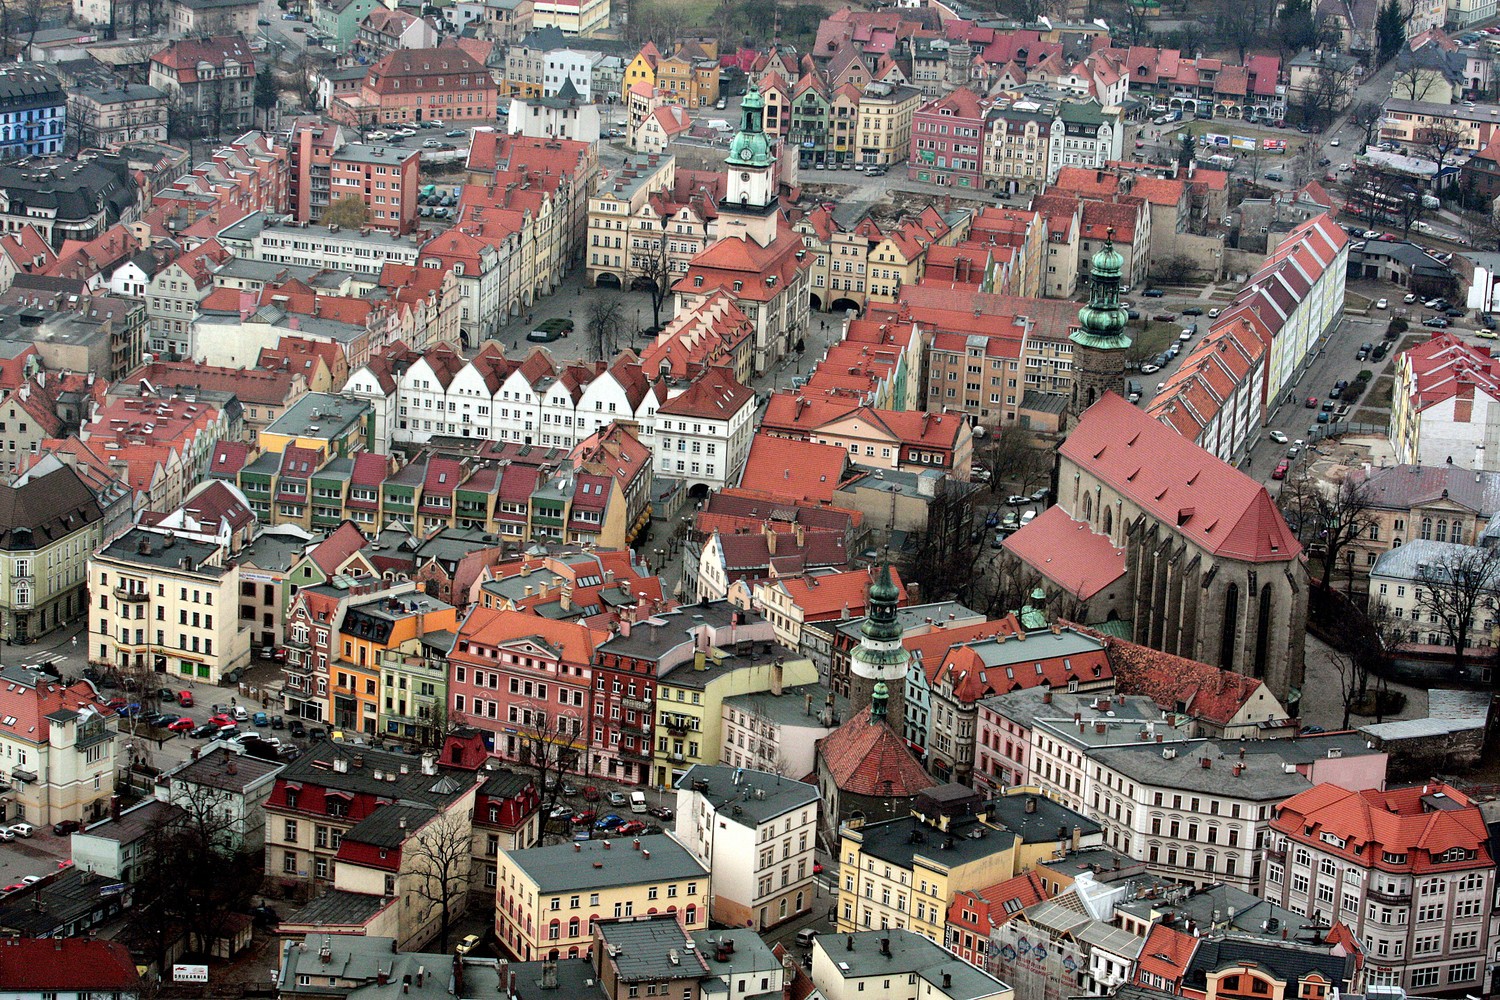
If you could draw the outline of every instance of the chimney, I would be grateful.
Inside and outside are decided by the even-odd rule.
[[[779,656],[772,667],[771,688],[771,694],[776,697],[780,697],[783,692],[783,665]]]
[[[1211,757],[1205,756],[1201,758],[1201,767],[1206,770],[1212,767]]]

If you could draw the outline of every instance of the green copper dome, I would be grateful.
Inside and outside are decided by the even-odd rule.
[[[1129,347],[1131,340],[1125,333],[1129,314],[1119,299],[1119,288],[1124,265],[1123,257],[1112,245],[1112,228],[1103,246],[1092,258],[1090,302],[1077,313],[1080,327],[1070,335],[1070,340],[1077,345],[1102,349],[1123,349]]]
[[[764,99],[753,85],[745,94],[741,102],[742,116],[741,128],[730,144],[727,162],[729,166],[763,168],[771,165],[773,161],[769,140],[763,130]]]
[[[867,613],[860,632],[873,640],[899,640],[904,635],[896,616],[901,595],[892,578],[889,562],[884,561],[879,576],[871,582],[867,597]]]
[[[1124,260],[1121,254],[1115,250],[1111,240],[1107,239],[1104,245],[1092,258],[1091,273],[1098,277],[1108,277],[1118,280],[1123,272]]]

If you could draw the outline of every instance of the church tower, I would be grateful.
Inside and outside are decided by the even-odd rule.
[[[1104,394],[1111,391],[1124,395],[1126,353],[1132,342],[1126,331],[1128,315],[1118,296],[1124,260],[1112,245],[1113,228],[1110,228],[1104,246],[1092,257],[1090,301],[1078,312],[1079,328],[1069,336],[1074,346],[1072,365],[1073,385],[1068,412],[1070,424]]]
[[[742,233],[762,246],[768,246],[775,237],[778,202],[771,141],[764,131],[764,97],[752,86],[741,100],[742,118],[740,129],[731,142],[726,163],[728,172],[726,197],[719,206],[721,238]]]
[[[871,721],[876,721],[876,708],[880,707],[886,720],[898,735],[902,732],[904,717],[904,686],[910,654],[902,645],[903,630],[897,618],[900,594],[893,581],[888,560],[882,564],[879,575],[869,587],[866,616],[862,625],[859,643],[850,653],[850,708],[851,716],[867,706],[872,708]]]

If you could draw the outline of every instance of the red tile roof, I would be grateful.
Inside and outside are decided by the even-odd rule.
[[[476,607],[467,616],[460,627],[454,655],[461,658],[468,654],[459,652],[459,644],[470,643],[485,646],[494,646],[525,638],[535,638],[557,650],[563,661],[575,664],[591,663],[595,646],[608,638],[610,633],[596,631],[578,623],[554,620],[525,612]]]
[[[1218,555],[1251,562],[1288,562],[1300,556],[1301,547],[1263,486],[1144,413],[1114,393],[1109,393],[1086,411],[1059,450],[1063,456],[1086,469],[1138,506],[1201,546]],[[1007,540],[1007,546],[1036,526],[1041,517]]]
[[[4,691],[0,691],[0,717],[14,721],[0,723],[0,733],[18,741],[35,744],[46,744],[49,738],[49,714],[63,710],[79,711],[85,708],[90,708],[107,717],[113,712],[101,705],[93,685],[83,680],[68,688],[54,682],[50,676],[38,674],[39,686],[29,687],[10,678]]]
[[[1266,710],[1260,719],[1284,718],[1285,712],[1260,680],[1186,658],[1165,653],[1113,636],[1084,629],[1104,642],[1116,680],[1116,690],[1122,694],[1144,695],[1165,711],[1183,711],[1195,717],[1225,726],[1253,699],[1262,698]]]
[[[1115,547],[1107,536],[1093,532],[1086,522],[1074,520],[1061,506],[1053,506],[1004,540],[1005,549],[1066,590],[1084,599],[1092,598],[1125,574],[1125,554],[1123,549]]]
[[[741,477],[739,487],[760,491],[794,501],[807,500],[831,503],[835,491],[842,480],[848,454],[837,446],[792,440],[761,433],[754,437]]]
[[[867,593],[874,573],[872,569],[780,579],[771,585],[784,591],[802,611],[804,622],[841,619],[864,614],[867,602]],[[901,603],[906,603],[906,590],[894,568],[891,575],[901,595]]]
[[[40,938],[6,937],[0,944],[0,980],[8,991],[22,993],[107,993],[112,995],[139,994],[141,981],[129,949],[119,942],[75,937]]]
[[[870,709],[866,707],[817,743],[817,751],[840,792],[887,798],[909,798],[938,783],[922,767],[904,741],[888,724],[870,724]]]
[[[657,410],[658,414],[712,420],[730,421],[744,406],[755,404],[755,391],[737,381],[729,368],[712,367],[695,380],[687,390],[661,404]]]
[[[1140,975],[1147,974],[1158,977],[1174,985],[1181,982],[1186,973],[1199,939],[1162,924],[1153,926],[1140,955],[1137,966],[1137,982],[1141,982]]]
[[[1494,867],[1488,848],[1489,832],[1482,812],[1462,793],[1444,783],[1383,791],[1375,789],[1354,792],[1326,782],[1290,798],[1278,806],[1270,826],[1294,841],[1315,844],[1318,849],[1354,861],[1364,868],[1417,873]],[[1444,862],[1438,859],[1449,849],[1475,853],[1473,859]],[[1384,852],[1406,855],[1407,862],[1394,865],[1383,860]],[[1341,848],[1321,838],[1326,833],[1345,841]]]
[[[963,926],[986,936],[995,928],[1005,924],[1025,908],[1051,898],[1044,882],[1035,871],[1029,871],[985,888],[957,892],[949,908],[946,922]],[[976,913],[975,921],[965,921],[961,915],[966,911]]]

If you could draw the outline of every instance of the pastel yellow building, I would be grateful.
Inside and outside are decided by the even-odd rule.
[[[753,694],[779,695],[784,687],[818,683],[817,671],[810,659],[801,658],[778,662],[779,654],[746,654],[706,656],[700,670],[687,665],[670,673],[658,685],[655,758],[655,784],[670,787],[694,764],[718,765],[722,743],[722,709],[725,698]]]
[[[882,83],[870,83],[859,100],[856,148],[858,162],[868,165],[890,165],[904,160],[909,152],[913,116],[922,99],[921,92],[915,88]]]
[[[675,840],[664,834],[625,840],[596,840],[499,853],[496,876],[495,935],[509,953],[522,961],[581,956],[591,947],[594,923],[601,919],[677,912],[684,928],[690,933],[708,927],[709,871]]]
[[[325,453],[329,457],[344,456],[360,451],[369,450],[373,425],[373,409],[369,401],[352,399],[336,394],[308,392],[290,407],[273,423],[259,432],[260,451],[281,455],[289,445]]]
[[[990,886],[1016,875],[1020,836],[991,823],[986,812],[973,813],[978,796],[969,789],[947,784],[917,794],[911,816],[860,826],[843,826],[838,856],[840,887],[837,921],[838,933],[897,928],[909,929],[939,943],[943,941],[946,913],[956,891]]]

